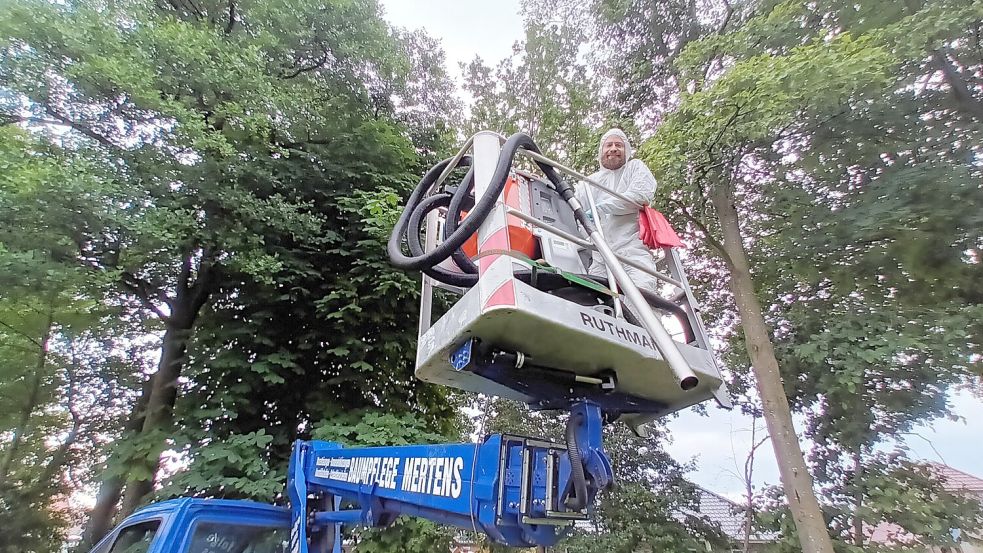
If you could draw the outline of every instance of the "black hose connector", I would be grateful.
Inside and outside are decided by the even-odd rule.
[[[573,494],[568,496],[565,500],[565,507],[575,511],[580,511],[586,508],[588,500],[588,495],[586,475],[577,436],[578,426],[583,423],[583,413],[572,413],[568,419],[565,430],[565,438],[568,455],[571,466],[571,479],[573,486]]]

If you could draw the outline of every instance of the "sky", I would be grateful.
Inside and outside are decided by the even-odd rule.
[[[523,39],[523,27],[518,0],[381,0],[386,19],[395,26],[423,30],[441,41],[446,53],[449,74],[459,76],[458,64],[480,56],[486,64],[493,65],[512,54],[512,44]],[[707,416],[699,415],[691,409],[684,411],[667,423],[673,437],[666,449],[680,462],[695,460],[696,469],[688,475],[693,482],[735,500],[744,493],[740,474],[751,443],[751,420],[736,411],[728,411],[708,403]],[[983,478],[983,400],[967,392],[955,393],[950,399],[960,420],[938,420],[917,429],[903,440],[912,458],[945,463],[957,469]],[[771,449],[766,443],[756,454],[754,480],[757,487],[779,484],[778,468]]]
[[[458,64],[469,62],[476,56],[480,56],[486,64],[492,65],[512,54],[512,45],[523,38],[523,25],[519,10],[519,0],[381,0],[380,3],[385,11],[384,17],[392,24],[412,30],[423,29],[430,35],[441,40],[447,59],[450,75],[459,75]]]

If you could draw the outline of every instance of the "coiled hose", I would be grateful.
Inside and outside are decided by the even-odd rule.
[[[407,270],[419,270],[439,281],[453,286],[470,287],[477,283],[477,269],[463,252],[456,253],[477,230],[486,217],[490,214],[505,186],[515,155],[520,148],[541,154],[531,137],[523,133],[515,133],[504,143],[494,172],[488,187],[483,195],[475,200],[474,206],[463,221],[457,222],[473,187],[473,171],[469,171],[464,180],[454,193],[443,191],[428,195],[436,181],[453,159],[443,160],[428,171],[410,196],[387,244],[387,252],[391,262],[395,267]],[[441,207],[447,207],[449,211],[446,224],[450,227],[445,233],[443,242],[427,253],[420,242],[419,233],[420,225],[428,213]],[[539,167],[565,199],[573,194],[572,188],[562,180],[552,166],[536,161]],[[461,272],[454,272],[443,269],[437,266],[449,257],[453,257]],[[470,157],[463,157],[457,167],[471,165]],[[404,255],[401,245],[405,238],[410,255]]]

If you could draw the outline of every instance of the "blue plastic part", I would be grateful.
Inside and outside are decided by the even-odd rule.
[[[571,411],[571,417],[577,417],[581,422],[577,429],[578,442],[580,446],[581,458],[586,471],[589,475],[595,491],[605,489],[612,485],[614,481],[613,470],[609,459],[603,451],[602,420],[602,413],[599,405],[591,402],[583,402],[574,405]]]
[[[363,517],[362,511],[358,510],[343,510],[339,511],[335,511],[319,512],[314,515],[312,522],[313,525],[318,527],[327,526],[334,524],[357,524],[361,522]]]
[[[450,363],[453,368],[458,371],[464,370],[471,363],[472,348],[474,344],[474,338],[467,340],[450,355]]]

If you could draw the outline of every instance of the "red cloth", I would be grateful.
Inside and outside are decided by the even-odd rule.
[[[685,247],[664,216],[658,211],[650,207],[646,206],[639,213],[639,236],[642,242],[651,249],[656,249],[666,247]]]

